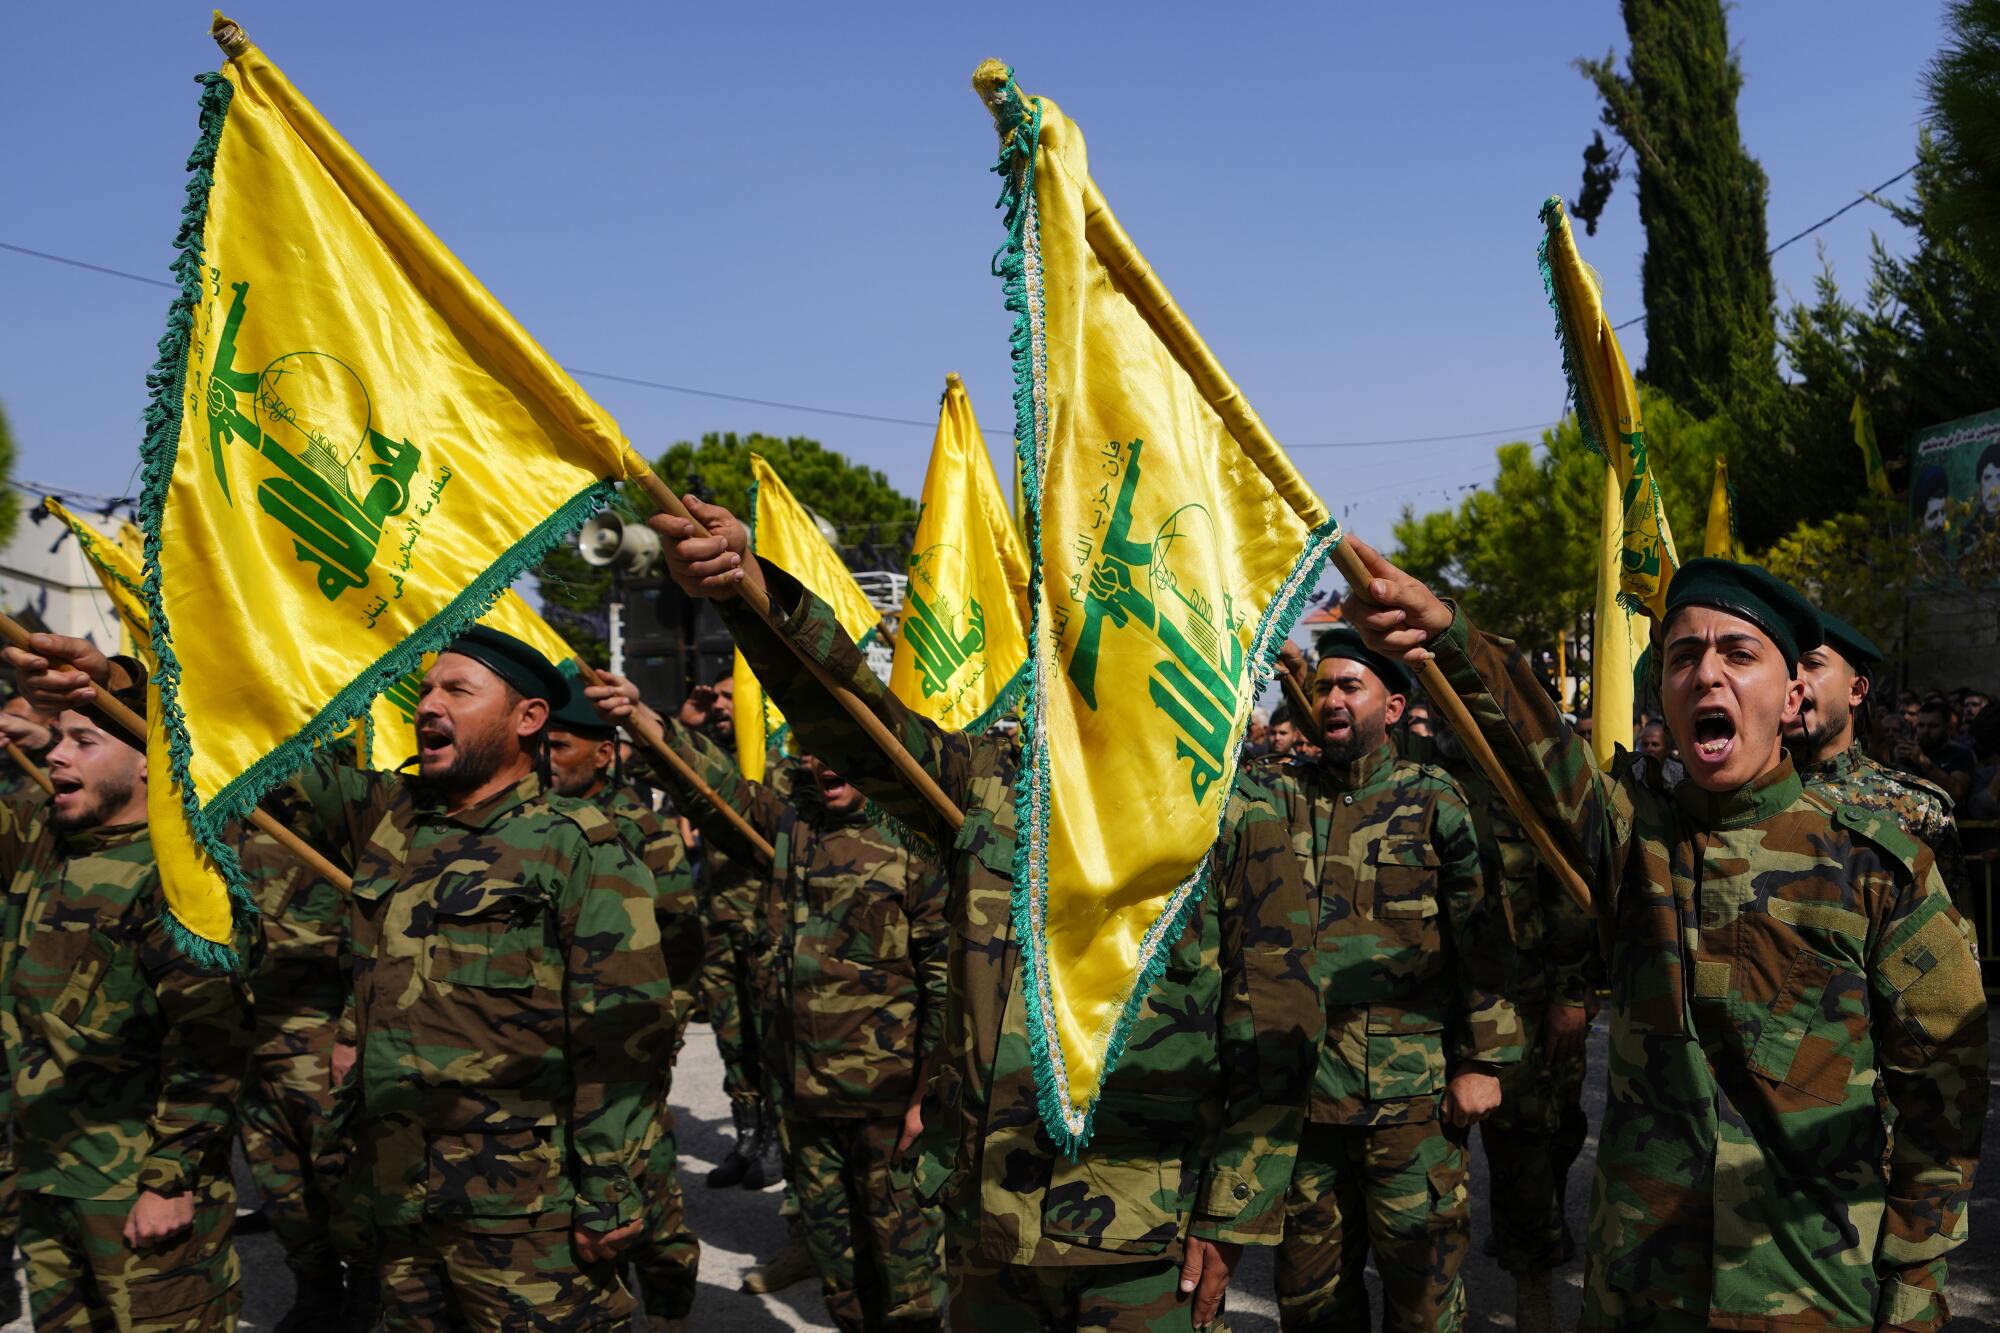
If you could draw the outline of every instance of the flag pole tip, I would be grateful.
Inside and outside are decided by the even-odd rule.
[[[997,93],[1007,82],[1011,75],[1011,69],[1005,62],[995,58],[987,58],[979,63],[972,76],[972,86],[984,102],[992,103]]]
[[[955,371],[947,372],[947,389],[954,388],[963,389],[963,382],[959,373]]]
[[[249,47],[248,37],[236,22],[226,16],[218,9],[213,11],[211,35],[226,57],[236,57]]]

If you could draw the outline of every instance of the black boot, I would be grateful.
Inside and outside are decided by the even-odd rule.
[[[775,1113],[768,1107],[760,1107],[758,1114],[758,1129],[752,1144],[744,1150],[750,1160],[748,1169],[741,1180],[742,1189],[759,1190],[782,1182],[786,1178],[780,1134]]]
[[[336,1262],[323,1269],[307,1271],[294,1270],[295,1296],[293,1305],[274,1326],[274,1333],[342,1333],[341,1313],[345,1298],[345,1285],[340,1265]]]
[[[0,1262],[0,1324],[9,1324],[21,1318],[23,1309],[21,1289],[16,1274],[16,1255],[12,1243],[5,1245],[4,1262]]]
[[[742,1182],[751,1165],[748,1149],[757,1135],[758,1118],[756,1106],[732,1101],[731,1112],[737,1141],[722,1162],[706,1176],[706,1185],[710,1188],[725,1188],[737,1185]]]

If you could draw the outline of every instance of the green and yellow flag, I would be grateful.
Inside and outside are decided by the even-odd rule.
[[[751,454],[753,480],[749,503],[752,550],[765,554],[831,607],[840,624],[865,652],[877,634],[881,617],[807,509],[799,503],[762,455]],[[781,738],[786,724],[739,651],[733,666],[735,743],[740,767],[746,776],[762,781],[771,744]]]
[[[44,497],[45,510],[65,523],[77,540],[81,552],[107,592],[121,625],[120,651],[136,656],[150,671],[156,670],[144,597],[144,534],[129,521],[120,520],[116,537],[99,530],[52,497]]]
[[[1631,608],[1621,595],[1620,583],[1625,536],[1623,497],[1626,491],[1612,463],[1604,463],[1599,555],[1594,609],[1591,675],[1592,752],[1601,768],[1609,772],[1622,746],[1628,750],[1633,739],[1638,665],[1649,643],[1649,622],[1645,613]]]
[[[1715,471],[1706,519],[1704,555],[1741,562],[1743,557],[1737,536],[1733,487],[1728,478],[1725,458],[1719,455],[1715,458]]]
[[[900,701],[948,729],[981,732],[1014,704],[1025,677],[1028,562],[961,379],[951,373],[941,405],[939,422],[923,487],[920,514],[907,567],[908,582],[894,650],[890,687]]]
[[[213,32],[227,57],[221,72],[201,77],[200,127],[174,268],[181,287],[152,377],[141,511],[146,537],[146,597],[158,670],[150,713],[151,823],[173,931],[194,959],[230,962],[231,914],[222,884],[249,910],[224,828],[303,762],[310,746],[351,724],[380,692],[482,613],[515,577],[607,498],[614,481],[646,468],[619,431],[230,21],[218,15]]]
[[[1043,1123],[1065,1151],[1087,1142],[1100,1091],[1192,905],[1202,898],[1254,698],[1341,533],[1152,273],[1091,179],[1082,133],[1049,99],[1023,96],[1005,67],[989,60],[973,77],[1000,130],[1008,237],[997,265],[1015,322],[1016,441],[1022,464],[1031,559],[1029,665],[1018,810],[1022,849],[1014,901]]]
[[[1872,416],[1861,396],[1857,391],[1850,413],[1855,442],[1863,455],[1867,486],[1872,493],[1886,497],[1893,493],[1879,449]]]
[[[1562,199],[1553,196],[1542,205],[1541,217],[1546,229],[1539,256],[1545,289],[1556,314],[1564,367],[1586,444],[1614,466],[1621,485],[1620,601],[1658,618],[1664,614],[1666,591],[1679,562],[1658,486],[1649,470],[1637,388],[1602,303],[1601,285],[1578,253]]]

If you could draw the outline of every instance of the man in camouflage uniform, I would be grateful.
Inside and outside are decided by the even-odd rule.
[[[1987,1022],[1978,969],[1930,853],[1887,820],[1804,789],[1780,741],[1805,689],[1795,678],[1799,652],[1819,642],[1819,617],[1795,591],[1760,568],[1707,558],[1689,561],[1672,578],[1659,646],[1664,707],[1688,774],[1671,792],[1655,784],[1650,764],[1606,776],[1561,721],[1526,658],[1508,643],[1476,632],[1463,615],[1358,541],[1353,544],[1371,576],[1350,592],[1347,614],[1378,651],[1410,659],[1432,656],[1596,894],[1611,939],[1609,1093],[1600,1131],[1584,1318],[1587,1329],[1938,1329],[1947,1322],[1946,1255],[1964,1240],[1987,1092]],[[1877,1090],[1894,1115],[1890,1135]]]
[[[5,1038],[18,1143],[22,1249],[35,1325],[42,1330],[223,1330],[233,1328],[240,1301],[238,1264],[229,1238],[236,1204],[228,1163],[234,1101],[250,1041],[250,999],[237,979],[197,972],[170,937],[146,819],[144,749],[91,710],[61,710],[48,763],[56,795],[0,803],[0,869],[8,884],[0,918],[0,1026]],[[46,666],[44,659],[10,648],[7,658],[18,667]],[[37,652],[59,652],[67,641],[41,636]],[[120,694],[135,710],[145,707],[141,686]],[[129,680],[141,680],[142,667],[128,660]]]
[[[1323,738],[1320,755],[1266,772],[1306,881],[1317,890],[1318,946],[1313,970],[1327,1001],[1327,1023],[1275,1269],[1282,1324],[1288,1330],[1367,1328],[1370,1314],[1362,1273],[1371,1251],[1384,1288],[1385,1328],[1453,1331],[1464,1320],[1462,1265],[1468,1246],[1467,1133],[1500,1102],[1500,1070],[1521,1060],[1521,1025],[1504,993],[1513,957],[1500,904],[1486,898],[1474,825],[1461,790],[1442,769],[1401,759],[1388,736],[1414,686],[1404,667],[1369,650],[1352,629],[1343,626],[1320,636],[1313,697]]]
[[[1804,785],[1836,803],[1884,813],[1906,834],[1930,849],[1960,916],[1971,922],[1971,876],[1961,848],[1951,797],[1940,787],[1908,771],[1879,764],[1866,753],[1857,735],[1856,715],[1871,694],[1873,666],[1882,659],[1879,647],[1837,617],[1821,611],[1822,645],[1802,652],[1798,669],[1805,693],[1798,718],[1786,728],[1786,743]]]
[[[672,993],[672,1027],[669,1050],[677,1057],[694,1000],[693,990],[703,957],[702,925],[691,865],[678,828],[655,811],[630,784],[611,780],[617,757],[616,732],[583,697],[581,680],[567,672],[571,700],[553,714],[547,732],[552,787],[560,795],[594,802],[614,820],[626,845],[651,872],[655,890],[654,913]],[[674,1333],[684,1328],[695,1297],[700,1253],[698,1240],[688,1228],[679,1180],[674,1118],[668,1103],[673,1074],[671,1059],[664,1064],[657,1091],[657,1122],[646,1165],[646,1225],[631,1255],[653,1333]]]
[[[388,1329],[604,1330],[632,1311],[615,1261],[644,1225],[644,1162],[671,1012],[648,871],[624,846],[614,822],[594,806],[547,793],[537,769],[549,707],[569,697],[562,675],[525,642],[478,626],[451,642],[425,675],[416,715],[418,776],[355,770],[320,750],[291,787],[292,821],[350,871],[351,1008],[359,1052],[345,1126],[372,1210]],[[92,681],[121,682],[101,654],[79,639],[55,647],[76,669],[41,672],[40,707],[89,698]]]
[[[788,1177],[796,1193],[806,1241],[834,1324],[849,1333],[935,1330],[940,1326],[945,1294],[942,1219],[936,1204],[916,1198],[906,1157],[920,1130],[925,1071],[943,1031],[947,972],[943,886],[933,865],[912,852],[855,788],[810,754],[788,798],[742,776],[731,759],[704,737],[665,721],[667,739],[701,779],[774,847],[768,906],[755,933],[758,973],[771,983],[763,1008],[771,1021],[761,1052],[786,1133]],[[745,842],[732,823],[670,768],[657,774],[701,827],[711,847]],[[603,693],[606,708],[621,710],[637,697],[629,688],[624,695]]]
[[[348,984],[344,937],[348,906],[343,894],[262,833],[245,828],[237,848],[248,886],[258,908],[261,940],[254,953],[250,987],[255,1000],[255,1037],[239,1112],[245,1159],[264,1198],[264,1214],[281,1245],[296,1285],[295,1303],[276,1326],[276,1333],[299,1333],[347,1328],[363,1333],[377,1322],[378,1290],[371,1249],[352,1216],[345,1216],[339,1186],[348,1162],[338,1147],[316,1154],[315,1141],[331,1114],[336,1083],[332,1061]]]
[[[986,1333],[1053,1327],[1168,1330],[1213,1320],[1242,1245],[1277,1242],[1324,1011],[1309,971],[1314,939],[1308,897],[1267,792],[1250,780],[1237,784],[1204,896],[1192,903],[1163,973],[1137,1009],[1123,1058],[1103,1084],[1090,1143],[1073,1158],[1063,1157],[1041,1125],[1012,905],[1017,747],[1005,740],[944,731],[901,706],[873,673],[826,606],[785,572],[750,555],[746,531],[726,511],[694,500],[689,506],[715,536],[699,537],[684,519],[655,518],[675,581],[692,595],[716,597],[737,641],[806,749],[835,767],[901,822],[946,848],[950,977],[940,1062],[924,1106],[915,1189],[945,1207],[951,1326]],[[798,662],[802,652],[864,702],[966,815],[955,833],[900,780],[879,749]],[[744,578],[767,589],[779,629],[774,632],[732,596]]]
[[[776,1182],[783,1174],[776,1109],[765,1105],[764,1076],[759,1055],[759,1027],[751,936],[755,913],[767,887],[764,867],[757,859],[703,844],[699,880],[707,943],[699,993],[716,1041],[737,1140],[726,1157],[707,1176],[708,1187],[762,1189]],[[703,730],[727,754],[733,743],[733,679],[725,675],[712,686],[697,687],[678,711],[682,726]]]
[[[20,1288],[11,1280],[16,1244],[18,1213],[11,1108],[12,1090],[0,1079],[0,1323],[11,1322],[21,1314]],[[45,767],[46,753],[55,741],[53,729],[23,696],[16,694],[0,707],[0,735],[13,742],[28,762]],[[45,794],[26,767],[10,758],[0,762],[0,800],[24,799],[37,800]]]

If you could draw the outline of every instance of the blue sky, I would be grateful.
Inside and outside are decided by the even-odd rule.
[[[1319,492],[1357,533],[1381,540],[1405,500],[1433,509],[1494,474],[1493,446],[1553,417],[1564,399],[1557,352],[1534,261],[1541,198],[1575,193],[1597,106],[1570,60],[1624,45],[1615,2],[1432,6],[1093,4],[1058,22],[1024,24],[1019,6],[280,4],[253,0],[229,12],[547,349],[565,364],[726,393],[930,422],[946,371],[961,371],[996,453],[1009,435],[1008,319],[987,263],[1000,238],[991,122],[968,89],[970,70],[987,54],[1012,61],[1024,88],[1056,98],[1087,133],[1094,177],[1191,318]],[[206,8],[147,0],[52,14],[11,6],[0,45],[9,188],[0,241],[165,278],[195,126],[194,73],[217,65]],[[1771,238],[1788,236],[1910,164],[1922,106],[1917,76],[1941,39],[1939,3],[1738,6],[1730,24],[1747,76],[1739,108],[1747,142],[1769,173]],[[19,448],[16,477],[108,495],[133,490],[145,382],[170,293],[1,250],[0,395]],[[809,434],[918,490],[931,429],[738,404],[579,377],[646,455],[711,429]],[[1584,254],[1602,273],[1615,317],[1637,315],[1642,237],[1628,180]],[[1905,237],[1867,204],[1817,236],[1851,294],[1863,285],[1871,228],[1900,250]],[[1777,257],[1780,293],[1807,297],[1820,260],[1810,240]],[[1305,445],[1472,433],[1476,438],[1364,449]],[[1643,360],[1643,328],[1632,329],[1626,351]]]

